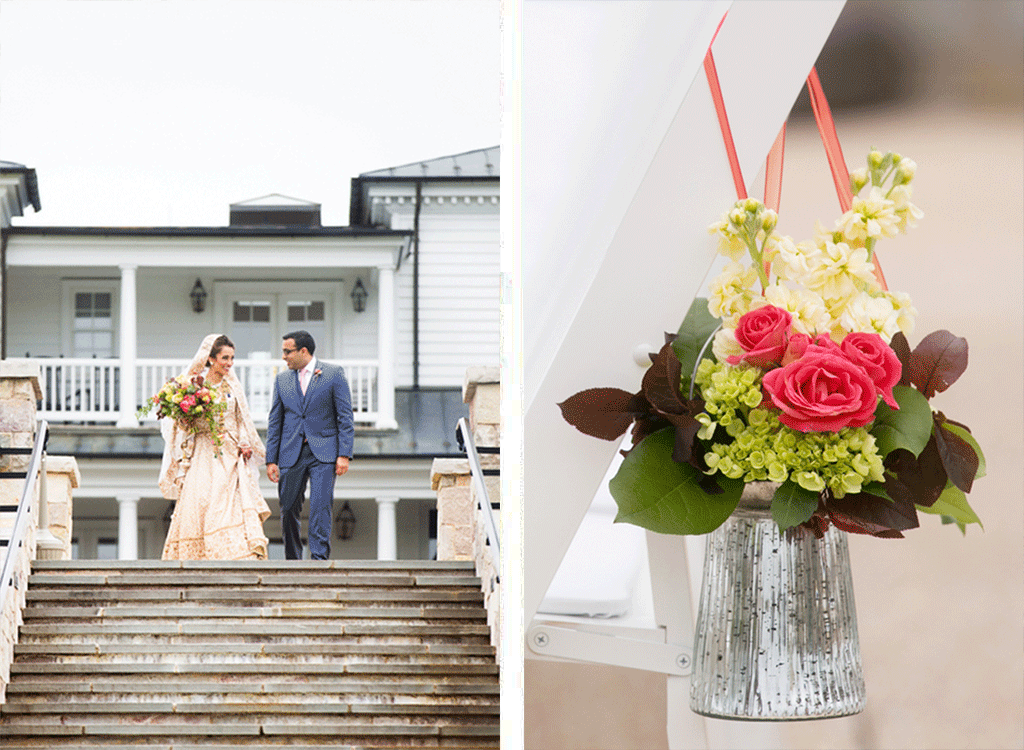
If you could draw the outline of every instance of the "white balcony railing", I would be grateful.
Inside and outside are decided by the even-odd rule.
[[[123,423],[122,407],[132,417],[145,400],[158,391],[163,384],[188,366],[189,360],[155,359],[137,359],[135,368],[137,404],[121,404],[121,361],[116,359],[35,358],[41,369],[40,380],[43,393],[37,417],[53,423],[87,422],[98,423]],[[354,419],[357,424],[377,424],[382,418],[381,397],[378,387],[378,362],[374,360],[339,360],[330,363],[343,366],[350,388]],[[254,421],[259,425],[265,425],[272,400],[274,377],[285,366],[282,361],[266,359],[235,360],[234,370],[245,390]],[[143,424],[155,422],[155,414],[143,418]],[[383,410],[393,414],[393,408]]]

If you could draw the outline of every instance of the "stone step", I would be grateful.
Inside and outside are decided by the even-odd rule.
[[[498,666],[493,663],[468,664],[464,663],[453,663],[449,660],[417,663],[384,663],[284,662],[264,661],[247,663],[203,662],[178,662],[51,663],[29,662],[17,659],[10,667],[11,675],[38,674],[142,674],[160,673],[181,674],[296,674],[319,675],[325,674],[392,675],[424,674],[463,675],[471,674],[484,675],[498,673]]]
[[[400,605],[365,607],[338,606],[330,607],[311,605],[307,607],[295,602],[265,607],[219,606],[205,602],[190,602],[175,606],[133,606],[127,605],[99,606],[48,606],[34,605],[26,607],[23,613],[24,620],[37,619],[174,619],[211,618],[250,619],[321,618],[337,620],[389,618],[406,619],[460,619],[473,620],[486,619],[486,613],[480,606],[454,608],[446,605],[409,607]]]
[[[26,594],[28,603],[57,601],[71,603],[85,602],[106,606],[120,602],[139,601],[149,602],[212,601],[233,602],[258,601],[268,605],[272,603],[337,601],[342,602],[455,602],[476,605],[483,602],[483,592],[471,587],[466,590],[404,589],[389,590],[358,588],[345,589],[333,587],[320,589],[291,587],[287,588],[267,587],[210,588],[204,587],[130,588],[110,586],[103,588],[74,589],[30,587]]]
[[[136,716],[143,714],[206,714],[210,716],[224,714],[232,716],[250,714],[315,714],[320,715],[371,714],[378,717],[392,715],[450,717],[460,716],[498,715],[499,707],[496,703],[482,704],[391,703],[387,702],[358,703],[334,701],[326,702],[321,698],[320,702],[203,702],[185,701],[167,702],[128,700],[100,701],[10,701],[0,705],[0,716],[51,714],[71,715],[124,713]]]
[[[443,655],[450,657],[485,657],[493,659],[495,651],[490,645],[468,644],[397,644],[388,642],[374,643],[245,643],[216,643],[202,642],[180,643],[82,643],[48,642],[44,643],[19,643],[14,646],[15,656],[48,656],[52,657],[73,655],[92,656],[161,655],[184,654],[199,655],[203,654],[282,655],[360,655],[398,657],[434,656]]]
[[[6,737],[52,735],[67,737],[77,735],[138,736],[242,736],[257,737],[261,735],[299,736],[312,737],[327,735],[335,738],[373,736],[388,738],[407,736],[430,737],[499,737],[499,724],[494,718],[482,717],[487,723],[463,724],[439,724],[412,717],[393,716],[379,719],[371,714],[359,715],[319,715],[316,723],[304,723],[299,716],[290,722],[287,716],[254,716],[247,712],[230,718],[226,716],[205,717],[201,714],[185,716],[178,714],[129,714],[130,719],[123,723],[98,715],[83,714],[6,717],[0,722],[0,734]]]
[[[160,696],[159,700],[172,700],[167,696],[206,696],[211,700],[241,693],[256,696],[274,696],[283,701],[287,695],[298,698],[324,694],[354,696],[365,696],[366,701],[381,695],[393,696],[397,700],[418,700],[477,696],[498,697],[500,688],[492,676],[469,675],[448,678],[439,683],[433,676],[406,675],[398,679],[376,679],[371,681],[361,677],[340,675],[320,676],[313,682],[305,675],[278,675],[269,679],[239,675],[231,675],[212,680],[201,677],[186,680],[174,675],[141,675],[128,686],[123,680],[108,676],[89,675],[87,680],[80,675],[27,676],[11,682],[7,689],[8,695],[21,694],[30,695],[45,694],[76,696],[74,700],[83,700],[82,693],[98,700],[131,695]]]
[[[480,579],[473,576],[403,575],[352,575],[345,573],[333,573],[325,575],[294,574],[290,573],[270,574],[219,572],[196,573],[178,570],[160,574],[134,573],[109,574],[104,572],[75,574],[55,573],[43,575],[34,572],[29,579],[29,585],[41,588],[72,588],[90,586],[212,586],[223,588],[227,586],[300,586],[309,588],[374,587],[389,589],[410,588],[433,588],[480,589]]]
[[[93,665],[184,664],[265,665],[284,664],[333,665],[337,667],[353,664],[376,664],[407,665],[444,663],[454,665],[493,663],[493,655],[424,653],[420,654],[366,653],[335,653],[318,649],[312,652],[306,649],[288,651],[262,650],[245,652],[210,649],[191,651],[168,651],[157,648],[150,648],[145,651],[130,653],[32,653],[21,656],[19,663],[28,664]]]
[[[490,628],[485,624],[469,624],[446,622],[442,625],[419,622],[399,623],[383,620],[368,624],[364,623],[330,621],[292,620],[227,622],[223,619],[209,620],[186,620],[179,621],[161,621],[107,620],[75,623],[46,621],[26,622],[19,631],[22,636],[94,635],[115,634],[191,636],[234,635],[242,637],[259,635],[301,637],[354,637],[413,638],[490,637]]]

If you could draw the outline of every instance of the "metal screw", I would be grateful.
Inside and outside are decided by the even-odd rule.
[[[683,653],[678,655],[676,659],[676,663],[679,668],[684,669],[689,668],[690,664],[690,658],[687,654]]]
[[[548,635],[543,632],[536,632],[533,637],[533,641],[535,646],[542,648],[546,647],[549,643],[550,640]]]

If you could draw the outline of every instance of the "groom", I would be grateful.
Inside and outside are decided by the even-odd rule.
[[[315,342],[307,331],[297,331],[283,336],[282,354],[289,369],[277,375],[269,418],[266,446],[267,475],[272,482],[279,483],[282,529],[287,559],[301,559],[303,551],[300,529],[300,517],[306,482],[310,481],[310,506],[308,530],[311,559],[329,559],[335,477],[347,473],[353,447],[354,429],[349,387],[341,368],[317,360],[314,356]]]

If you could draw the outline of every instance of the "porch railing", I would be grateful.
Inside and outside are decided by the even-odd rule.
[[[123,415],[133,417],[138,408],[168,380],[186,368],[190,360],[162,359],[137,359],[135,368],[137,404],[122,404],[120,383],[122,375],[121,361],[116,359],[39,358],[32,360],[41,366],[40,383],[43,394],[38,410],[38,417],[53,423],[124,423]],[[357,424],[376,424],[382,415],[378,382],[379,367],[376,360],[363,359],[359,360],[333,360],[329,363],[342,366],[350,388],[354,418]],[[271,404],[274,378],[285,365],[282,361],[267,359],[235,360],[234,370],[245,390],[254,421],[265,426]],[[143,423],[155,423],[155,414],[143,418]]]

